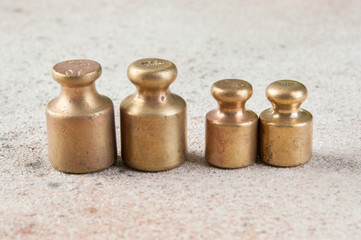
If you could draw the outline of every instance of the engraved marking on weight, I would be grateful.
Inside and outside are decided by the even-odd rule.
[[[86,66],[90,66],[90,63],[88,61],[76,60],[70,60],[65,62],[68,63],[66,64],[73,65]]]
[[[164,65],[165,63],[165,62],[157,60],[149,60],[151,61],[142,62],[141,65],[149,67],[150,66]]]
[[[221,82],[219,86],[220,88],[227,89],[227,88],[234,89],[238,89],[244,87],[244,84],[242,83],[235,82],[231,81],[233,82]]]
[[[73,71],[71,70],[66,70],[65,73],[65,75],[69,76],[73,75]]]
[[[82,75],[82,71],[81,70],[77,70],[74,75],[74,71],[69,69],[70,70],[66,70],[65,73],[65,75],[70,76],[81,76]]]
[[[293,82],[287,81],[279,81],[279,83],[285,86],[289,86],[296,85],[298,84],[296,83],[292,81]]]
[[[63,72],[65,75],[70,76],[81,76],[89,72],[95,71],[97,64],[93,63],[95,62],[84,60],[68,60],[61,64],[60,64],[58,69],[56,70],[59,72]]]

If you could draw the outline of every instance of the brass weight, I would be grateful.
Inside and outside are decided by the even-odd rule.
[[[101,75],[102,69],[100,64],[94,61],[88,60],[70,60],[56,64],[52,70],[52,76],[61,86],[61,91],[60,96],[50,101],[46,108],[46,116],[48,143],[49,160],[53,167],[60,171],[72,173],[85,173],[92,172],[104,169],[112,165],[117,158],[113,102],[107,97],[99,94],[96,90],[94,81]]]
[[[245,103],[251,96],[253,92],[252,85],[245,81],[236,79],[226,79],[215,82],[211,89],[212,94],[219,104],[219,108],[208,112],[206,116],[206,160],[212,165],[223,168],[237,168],[249,166],[254,163],[257,157],[257,128],[258,118],[257,114],[252,111],[245,109]]]
[[[260,132],[259,141],[260,158],[265,162],[271,165],[289,167],[301,165],[309,161],[312,156],[312,147],[313,119],[312,114],[305,110],[300,108],[301,103],[307,98],[307,89],[302,83],[290,80],[281,80],[271,83],[266,90],[266,96],[274,107],[263,111],[260,115]]]
[[[170,93],[169,86],[175,79],[177,75],[177,67],[171,62],[166,60],[154,58],[136,60],[128,68],[128,77],[132,83],[136,86],[137,90],[135,94],[129,96],[123,100],[120,106],[121,132],[121,145],[122,157],[125,163],[131,167],[139,170],[150,171],[158,171],[167,170],[179,166],[186,160],[187,148],[186,119],[186,103],[180,96]]]

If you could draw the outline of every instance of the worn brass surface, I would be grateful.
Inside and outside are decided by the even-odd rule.
[[[52,72],[53,78],[61,84],[61,91],[60,96],[50,101],[46,108],[46,117],[48,141],[49,160],[53,167],[60,171],[72,173],[85,173],[92,172],[107,168],[114,163],[117,155],[113,103],[109,98],[99,94],[96,90],[94,81],[100,76],[102,70],[100,64],[94,61],[88,60],[69,60],[57,64],[53,67]]]
[[[298,166],[307,162],[311,159],[312,153],[313,116],[307,111],[300,108],[301,103],[307,98],[307,89],[302,83],[290,80],[281,80],[271,83],[266,90],[266,95],[273,107],[262,112],[260,116],[260,134],[259,138],[260,144],[260,158],[265,162],[272,165],[286,167]]]
[[[252,85],[245,81],[236,79],[226,79],[215,82],[211,89],[212,95],[217,101],[219,105],[218,109],[213,110],[207,113],[206,118],[206,160],[211,164],[223,168],[238,168],[248,166],[255,162],[257,155],[257,130],[258,118],[257,114],[250,110],[246,110],[245,105],[246,101],[250,98],[253,92]]]
[[[148,59],[141,59],[134,62],[128,67],[128,77],[137,89],[136,93],[125,98],[120,105],[121,131],[121,145],[122,157],[125,163],[131,167],[139,170],[150,171],[156,171],[167,170],[179,166],[186,160],[187,148],[186,121],[186,103],[180,96],[171,93],[168,88],[170,84],[174,81],[177,75],[177,70],[175,65],[171,62],[163,59],[150,58]]]

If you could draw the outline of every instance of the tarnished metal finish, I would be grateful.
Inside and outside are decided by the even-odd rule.
[[[168,88],[170,84],[174,81],[177,75],[177,70],[175,65],[171,62],[163,59],[150,58],[148,59],[141,59],[134,62],[128,67],[128,77],[137,89],[137,93],[129,96],[123,100],[120,106],[121,130],[121,143],[122,157],[125,163],[131,167],[139,170],[150,171],[158,171],[167,170],[179,166],[186,160],[187,148],[186,121],[186,103],[180,96],[171,93]]]
[[[307,90],[305,86],[299,82],[290,80],[282,80],[271,83],[266,90],[266,95],[273,107],[262,112],[260,116],[260,158],[265,162],[271,165],[289,167],[301,165],[309,161],[312,156],[312,147],[313,119],[312,114],[305,110],[300,108],[301,103],[307,98]]]
[[[115,128],[113,102],[105,96],[99,94],[96,90],[94,81],[100,76],[102,70],[100,64],[94,61],[88,60],[70,60],[56,64],[51,71],[54,79],[61,84],[61,91],[60,96],[50,101],[46,108],[46,117],[48,141],[49,160],[53,167],[60,171],[72,173],[85,173],[92,172],[107,168],[113,164],[117,157]]]
[[[253,92],[251,84],[243,80],[233,79],[225,79],[214,83],[211,89],[212,94],[219,104],[219,108],[208,112],[206,116],[206,160],[212,165],[223,168],[237,168],[249,166],[255,162],[257,155],[257,130],[258,118],[257,114],[252,111],[245,109],[245,103],[251,96]]]

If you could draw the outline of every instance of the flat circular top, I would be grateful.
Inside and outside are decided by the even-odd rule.
[[[251,84],[246,81],[237,79],[223,79],[225,80],[220,80],[216,82],[212,85],[211,92],[213,96],[217,101],[224,102],[243,102],[249,99],[251,96],[253,92],[253,88],[252,88]]]
[[[142,59],[132,62],[128,68],[128,78],[136,85],[140,87],[157,89],[166,88],[174,81],[177,75],[177,69],[174,63],[170,61],[162,59],[154,58],[146,58]]]
[[[82,59],[78,59],[76,60],[69,60],[58,63],[52,67],[52,72],[53,78],[60,83],[64,85],[85,85],[90,83],[96,80],[101,74],[102,70],[101,66],[98,62],[90,60]]]
[[[276,104],[299,104],[303,102],[307,97],[308,91],[307,93],[307,88],[301,83],[297,81],[291,80],[280,80],[272,83],[267,87],[266,91],[266,95],[268,99],[272,102]]]

